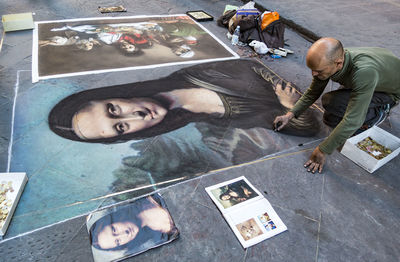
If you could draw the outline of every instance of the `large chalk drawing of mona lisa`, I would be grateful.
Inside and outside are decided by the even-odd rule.
[[[122,156],[120,167],[113,171],[114,180],[110,187],[113,192],[121,192],[176,179],[186,179],[213,170],[254,160],[275,152],[291,144],[292,136],[314,137],[320,130],[315,110],[310,109],[286,126],[281,132],[290,135],[282,142],[282,137],[270,132],[275,116],[283,114],[292,107],[300,95],[295,87],[281,81],[279,77],[257,60],[231,60],[199,64],[181,69],[162,79],[111,86],[82,91],[66,97],[53,107],[48,118],[50,129],[61,137],[81,143],[101,143],[105,145],[117,143],[129,143],[134,153]],[[152,191],[154,187],[135,192],[135,196]],[[156,139],[149,149],[147,138]],[[123,195],[120,199],[128,199]]]
[[[86,90],[67,97],[58,103],[51,111],[48,119],[51,130],[60,136],[75,141],[95,143],[115,143],[152,137],[178,129],[192,122],[206,122],[216,125],[223,125],[246,129],[256,127],[272,129],[272,123],[275,116],[283,114],[293,106],[299,95],[295,87],[281,81],[279,77],[261,63],[253,60],[236,60],[206,63],[184,68],[166,77],[161,79]],[[299,136],[313,136],[318,132],[319,126],[313,112],[307,111],[283,130],[282,133]]]

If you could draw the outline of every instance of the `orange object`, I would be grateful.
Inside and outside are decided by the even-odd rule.
[[[262,14],[262,18],[261,29],[264,30],[268,25],[277,20],[279,20],[279,13],[274,11],[275,12],[265,12]]]

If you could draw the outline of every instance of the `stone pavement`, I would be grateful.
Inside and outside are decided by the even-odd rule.
[[[319,141],[313,141],[246,164],[213,172],[195,179],[160,190],[181,233],[180,239],[169,244],[129,259],[127,261],[342,261],[398,261],[400,254],[400,195],[399,156],[373,174],[368,173],[337,152],[329,157],[323,175],[308,174],[301,166]],[[272,1],[260,0],[256,2],[268,9],[278,11],[286,20],[311,38],[318,36],[333,36],[339,38],[345,46],[386,46],[399,56],[400,1],[348,1],[334,0],[326,4],[319,1]],[[203,188],[244,174],[261,192],[267,192],[266,196],[288,228],[288,231],[245,250],[241,246]],[[91,253],[85,226],[85,215],[12,238],[6,238],[0,245],[0,261],[92,261]],[[0,171],[4,172],[8,148],[11,109],[16,70],[30,70],[30,33],[19,32],[4,38],[3,50],[0,54],[0,108],[2,112],[0,120]],[[15,2],[0,0],[1,14],[36,10],[37,20],[59,19],[94,16],[97,5],[110,5],[109,1],[92,2],[78,1],[58,1],[53,3],[24,1]],[[266,57],[262,58],[263,62],[283,77],[305,90],[311,79],[310,73],[305,66],[305,55],[310,43],[295,31],[288,29],[285,36],[286,41],[295,54],[284,59],[274,60]],[[240,1],[189,1],[162,0],[158,1],[112,1],[112,4],[121,4],[134,11],[128,15],[147,14],[173,14],[202,9],[218,18],[226,3],[240,5]],[[380,126],[400,138],[400,109],[395,107],[390,119]],[[226,43],[225,30],[216,26],[213,21],[203,24]],[[27,42],[17,42],[18,37]]]
[[[344,0],[325,1],[311,0],[302,1],[290,0],[272,1],[274,0],[259,0],[255,2],[267,9],[277,11],[291,24],[312,38],[330,36],[341,40],[344,46],[375,46],[387,48],[391,50],[398,56],[400,56],[400,47],[399,43],[400,35],[400,0],[373,0],[369,1],[357,0],[348,1]]]

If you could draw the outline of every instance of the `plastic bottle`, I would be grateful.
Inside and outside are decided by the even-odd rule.
[[[232,45],[237,45],[239,43],[240,27],[239,25],[238,25],[235,30],[232,36],[232,37],[231,41]]]

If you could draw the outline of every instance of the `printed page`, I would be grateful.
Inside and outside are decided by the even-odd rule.
[[[253,202],[241,207],[240,209],[231,211],[225,214],[225,218],[244,248],[250,247],[251,246],[287,230],[286,226],[279,217],[267,199],[263,198],[255,202]]]
[[[165,202],[159,194],[155,194],[150,196],[144,197],[127,204],[113,206],[113,207],[97,211],[89,215],[87,219],[87,228],[89,233],[93,256],[95,262],[118,261],[141,253],[153,248],[163,245],[172,241],[179,237],[179,232],[174,223],[167,209]]]
[[[241,210],[242,207],[259,200],[263,198],[262,194],[243,176],[215,185],[208,187],[205,189],[211,198],[223,214],[236,210]]]

